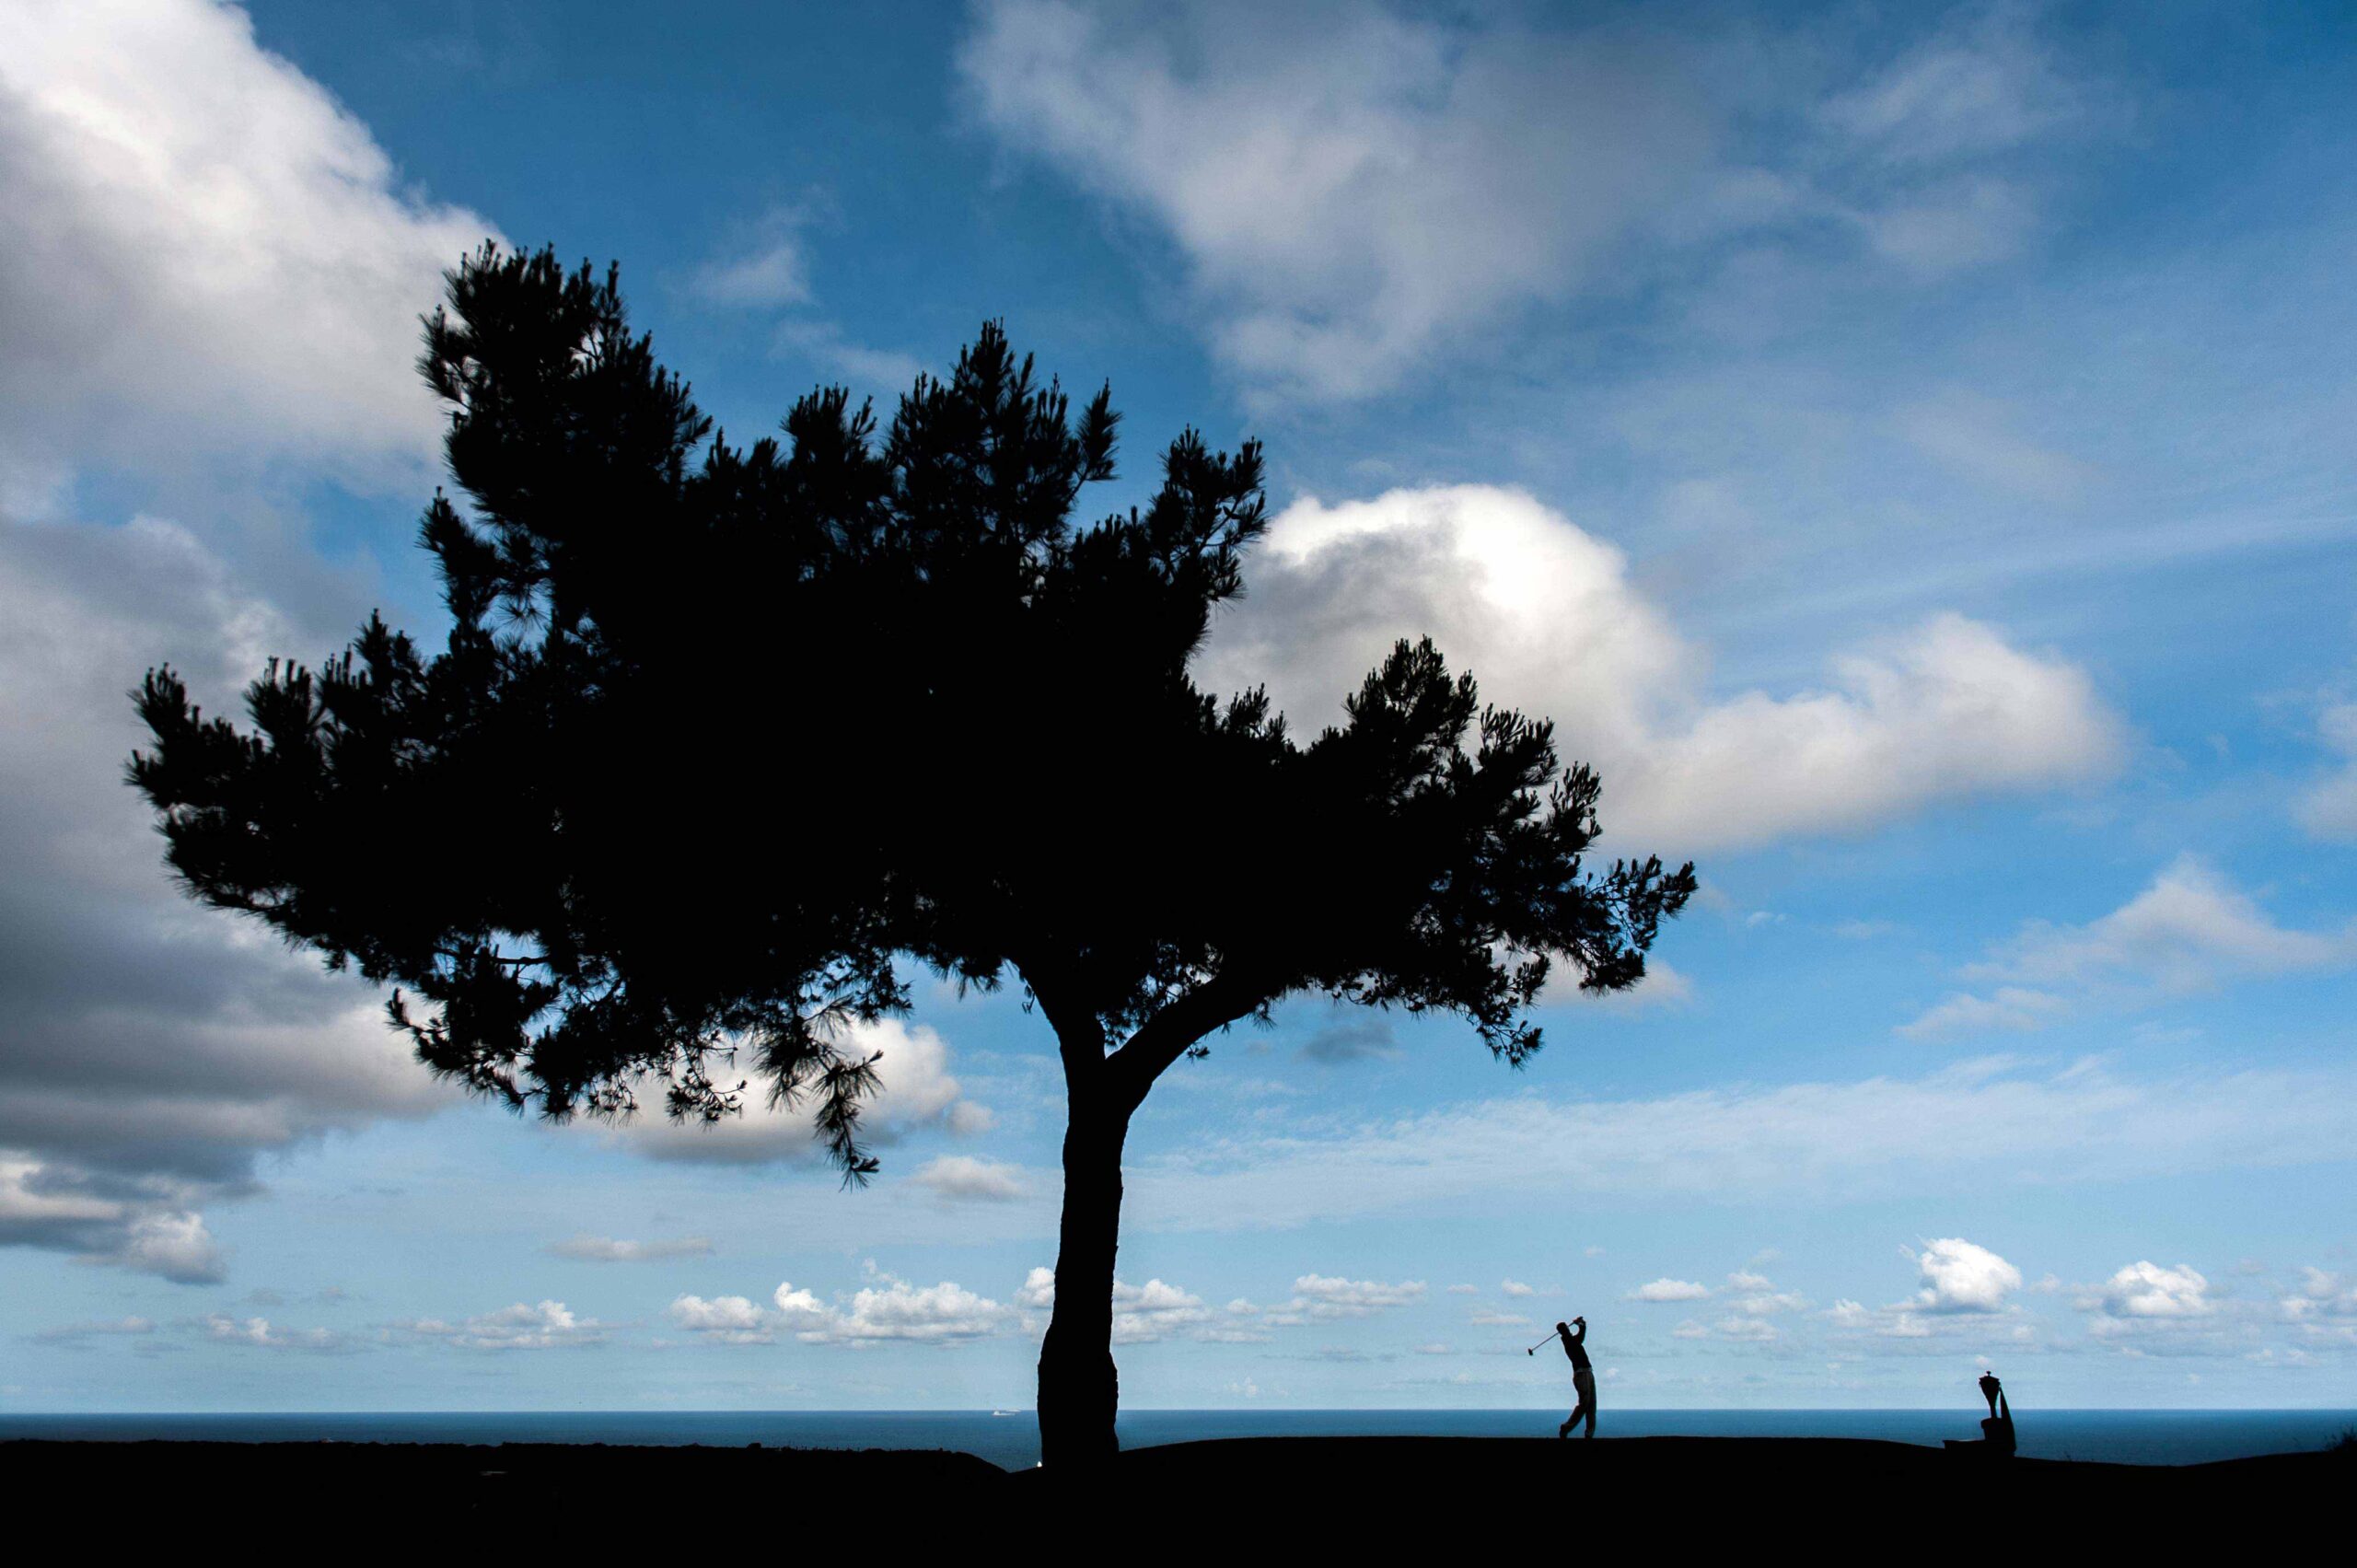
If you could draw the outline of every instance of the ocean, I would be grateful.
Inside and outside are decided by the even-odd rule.
[[[676,1411],[354,1412],[221,1414],[0,1414],[0,1439],[432,1442],[482,1444],[507,1442],[956,1449],[1009,1469],[1028,1467],[1039,1458],[1036,1422],[1029,1411]],[[2015,1411],[2020,1452],[2032,1457],[2143,1464],[2185,1464],[2272,1453],[2321,1449],[2357,1426],[2357,1411]],[[1383,1435],[1553,1436],[1560,1413],[1538,1411],[1245,1410],[1125,1410],[1118,1424],[1124,1447],[1234,1436]],[[1978,1436],[1977,1408],[1954,1411],[1606,1411],[1598,1438],[1678,1435],[1874,1438],[1926,1445]]]

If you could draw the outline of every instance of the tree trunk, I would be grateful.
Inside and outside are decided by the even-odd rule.
[[[1117,1451],[1118,1375],[1111,1353],[1112,1297],[1122,1189],[1120,1160],[1129,1120],[1127,1111],[1103,1103],[1100,1082],[1071,1083],[1068,1123],[1062,1156],[1064,1187],[1052,1312],[1039,1362],[1038,1407],[1043,1464],[1066,1472],[1109,1462]]]

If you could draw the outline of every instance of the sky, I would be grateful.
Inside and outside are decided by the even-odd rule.
[[[431,636],[444,622],[414,527],[439,478],[439,415],[412,366],[443,271],[487,238],[619,264],[636,319],[734,440],[761,434],[816,383],[889,401],[993,319],[1074,388],[1110,382],[1129,444],[1099,512],[1140,496],[1170,435],[1267,442],[1274,523],[1198,661],[1208,690],[1265,682],[1296,725],[1319,726],[1393,637],[1422,633],[1603,772],[1605,850],[1697,859],[1703,889],[1631,994],[1543,998],[1547,1049],[1519,1073],[1491,1061],[1467,1025],[1292,1001],[1166,1075],[1132,1132],[1115,1338],[1130,1406],[1562,1407],[1569,1379],[1522,1347],[1584,1313],[1607,1404],[1651,1408],[1968,1406],[1988,1365],[2024,1407],[2357,1406],[2357,458],[2356,15],[2341,5],[1068,6],[1044,0],[830,6],[11,0],[0,17],[0,1411],[1025,1407],[1052,1281],[1062,1090],[1046,1027],[1019,1003],[920,981],[911,1015],[881,1023],[880,1179],[846,1193],[790,1114],[704,1128],[542,1126],[435,1084],[382,1021],[381,995],[176,892],[121,766],[140,738],[125,691],[166,659],[221,711],[270,656],[324,657],[370,613]]]

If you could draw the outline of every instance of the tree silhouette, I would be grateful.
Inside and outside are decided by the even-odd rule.
[[[422,372],[450,408],[447,460],[466,509],[438,494],[423,518],[452,624],[434,654],[375,619],[318,671],[274,661],[246,694],[251,732],[202,714],[168,668],[134,693],[154,745],[131,761],[186,888],[379,983],[426,1065],[521,1109],[618,1117],[657,1090],[673,1117],[722,1118],[758,1083],[775,1102],[806,1102],[848,1183],[871,1176],[859,1114],[877,1078],[843,1028],[906,1006],[896,959],[985,990],[1012,976],[1055,1031],[1069,1097],[1056,1300],[1038,1367],[1042,1447],[1056,1465],[1109,1456],[1118,1387],[1109,1348],[1123,1144],[1133,1111],[1172,1063],[1292,993],[1465,1016],[1493,1053],[1518,1066],[1541,1042],[1527,1016],[1555,960],[1596,992],[1634,984],[1657,928],[1696,885],[1654,859],[1587,868],[1599,784],[1586,767],[1560,768],[1550,724],[1484,705],[1428,642],[1401,642],[1346,703],[1346,722],[1300,745],[1260,690],[1223,697],[1195,688],[1188,666],[1265,523],[1260,448],[1216,454],[1190,429],[1170,445],[1152,504],[1083,528],[1071,519],[1083,486],[1112,476],[1118,419],[1102,391],[1079,412],[988,324],[946,380],[920,377],[885,432],[840,389],[801,399],[775,438],[731,447],[628,324],[615,275],[487,247],[448,276],[448,305],[427,321]]]

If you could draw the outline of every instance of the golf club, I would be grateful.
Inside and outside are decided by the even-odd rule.
[[[1537,1343],[1525,1349],[1527,1356],[1535,1356],[1536,1349],[1553,1341],[1557,1336],[1551,1332]],[[1585,1320],[1584,1317],[1576,1317],[1571,1322],[1584,1325]]]

